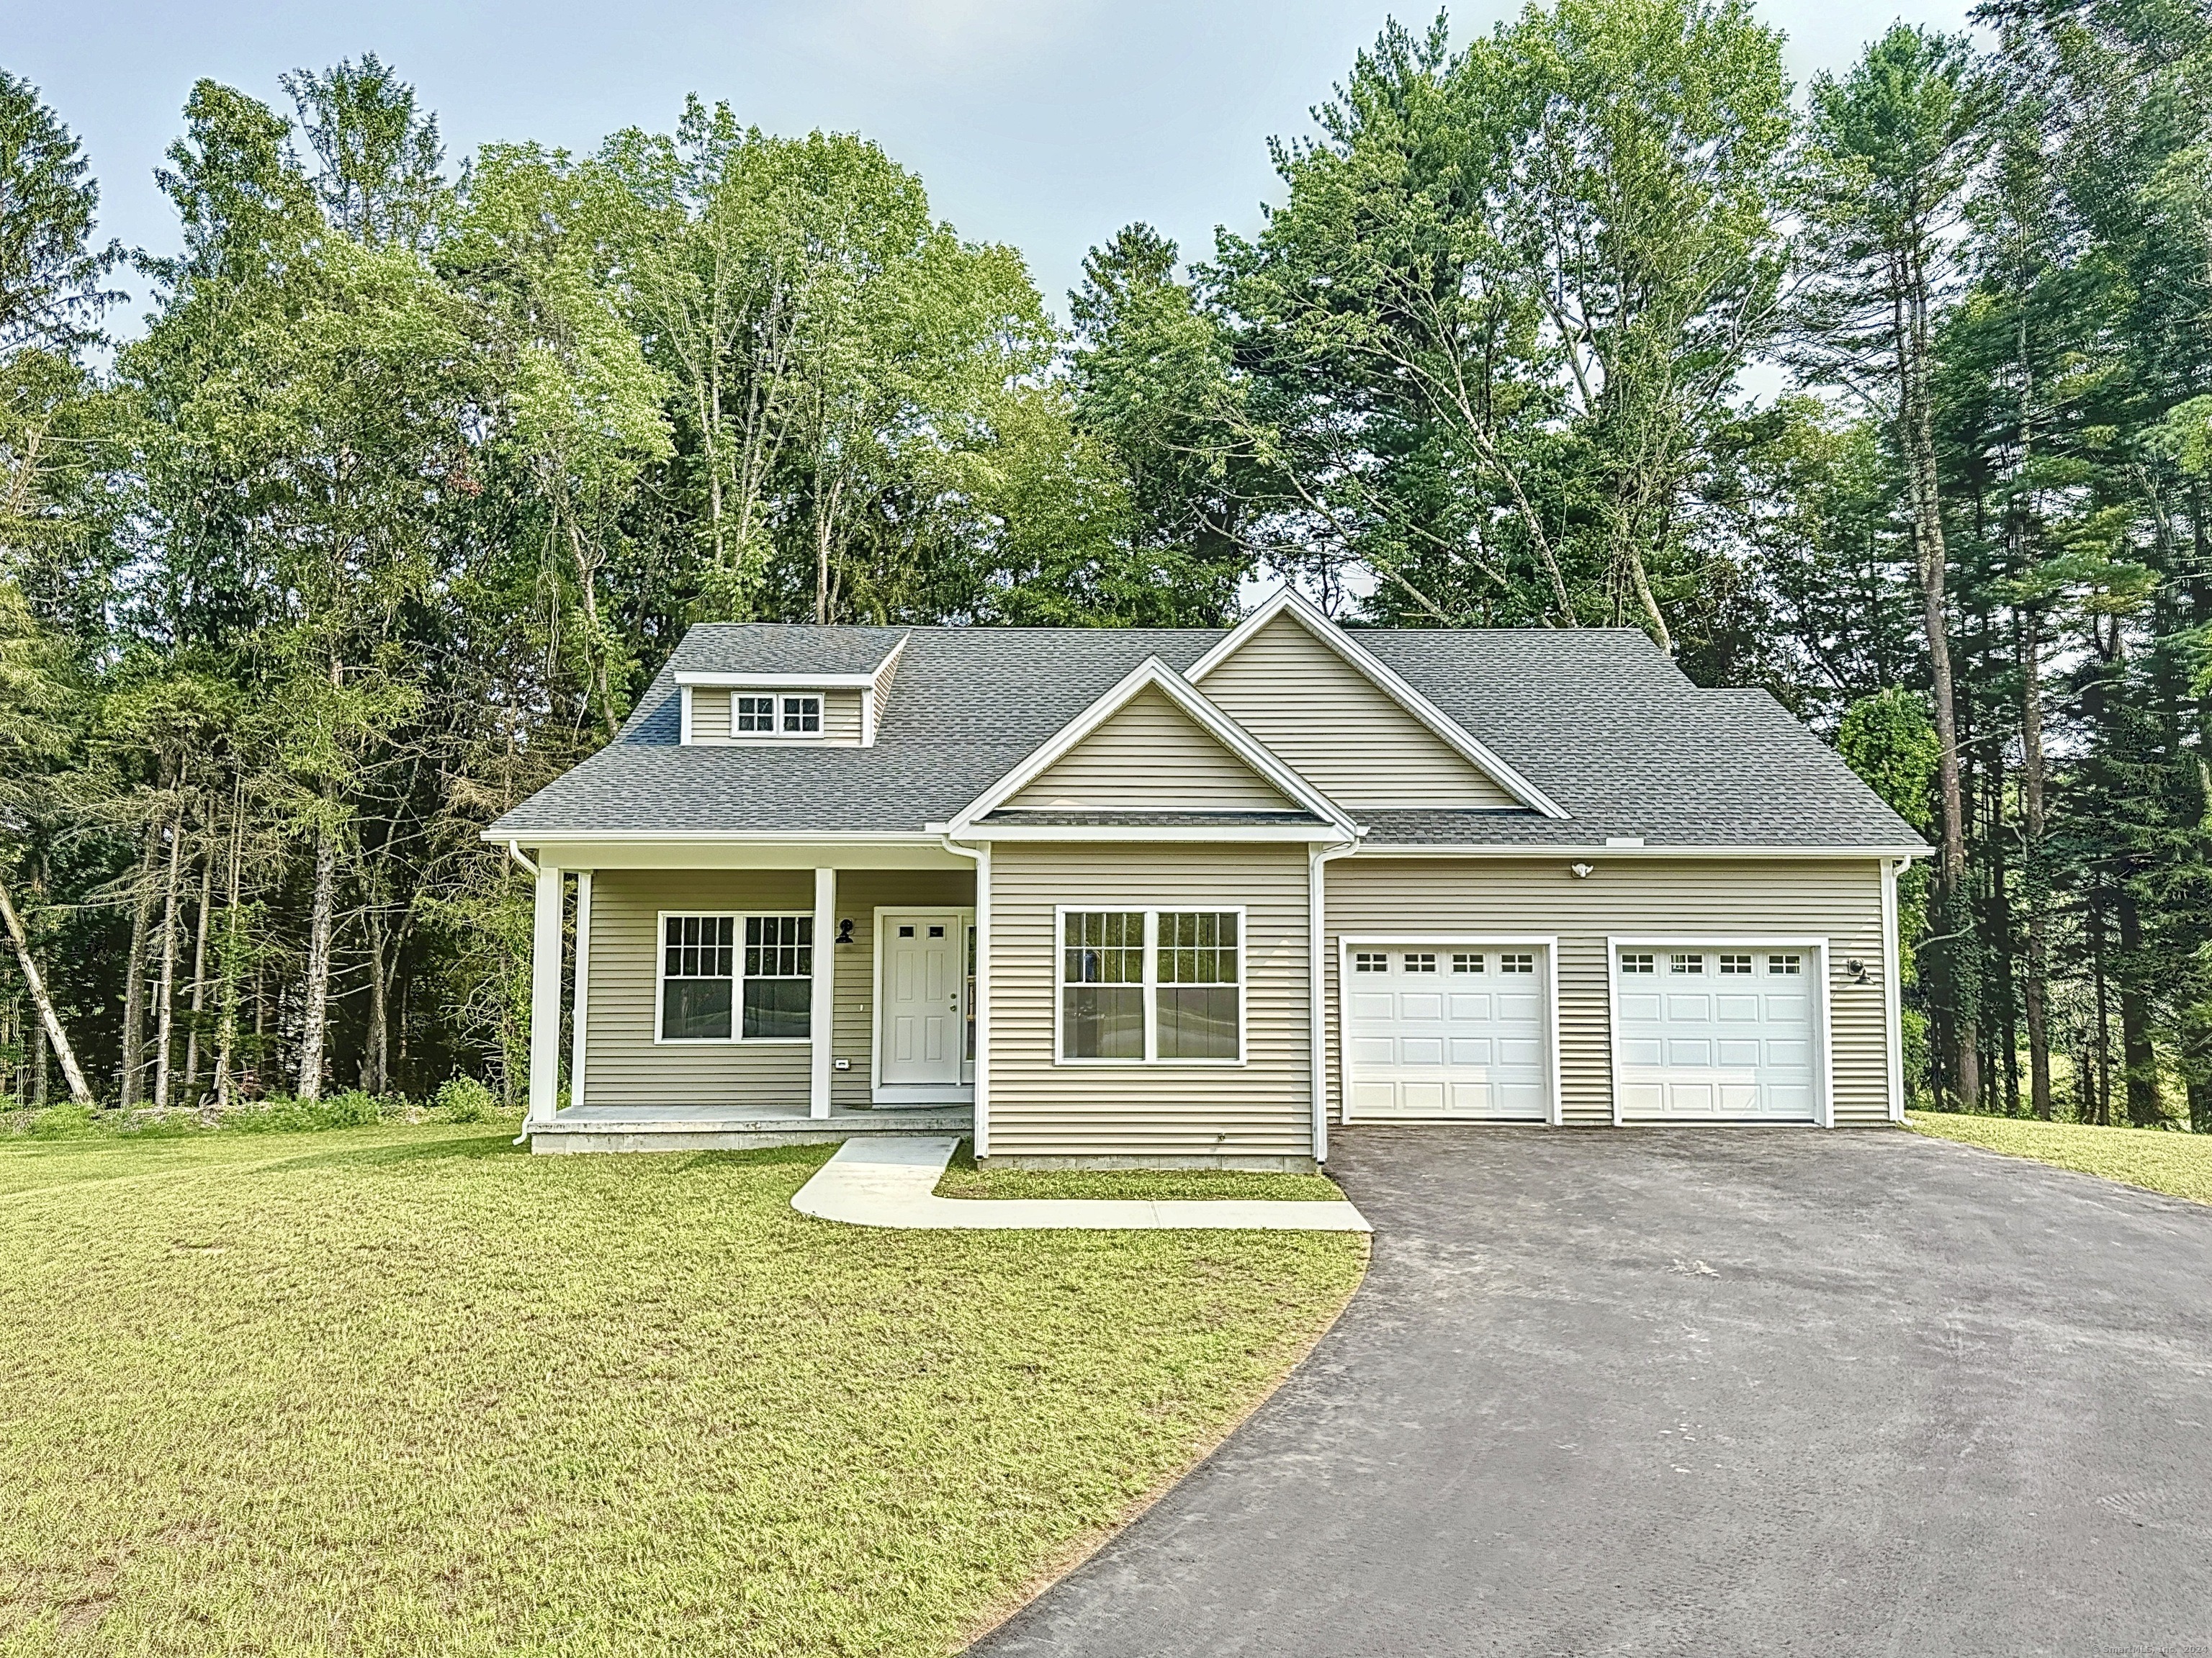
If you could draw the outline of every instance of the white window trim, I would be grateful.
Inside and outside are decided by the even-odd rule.
[[[698,908],[665,909],[657,912],[654,932],[653,1043],[657,1046],[708,1048],[737,1045],[788,1047],[810,1045],[813,1042],[811,1011],[809,1035],[789,1037],[746,1037],[743,1033],[743,1006],[744,921],[755,917],[813,916],[812,910],[782,908],[739,911]],[[670,1037],[663,1035],[666,953],[665,921],[672,917],[712,919],[731,918],[733,921],[732,1030],[729,1037]],[[817,936],[811,948],[819,950],[824,944]]]
[[[1159,1070],[1243,1068],[1248,1065],[1249,944],[1246,906],[1188,902],[1142,902],[1116,900],[1059,905],[1054,908],[1051,982],[1054,1004],[1052,1063],[1060,1067]],[[1158,1058],[1158,919],[1162,913],[1232,914],[1237,919],[1237,1053],[1233,1059]],[[1067,1058],[1064,1053],[1065,981],[1065,918],[1072,914],[1141,912],[1144,915],[1142,999],[1146,1053],[1143,1058]]]
[[[1712,1120],[1716,1127],[1732,1122],[1756,1122],[1775,1127],[1810,1126],[1828,1128],[1835,1127],[1829,938],[1824,935],[1609,935],[1606,939],[1608,1031],[1608,1072],[1613,1126],[1626,1126],[1618,1057],[1621,1050],[1620,954],[1625,950],[1700,949],[1710,953],[1727,950],[1757,953],[1770,950],[1789,950],[1814,957],[1817,970],[1806,975],[1817,987],[1815,1039],[1820,1051],[1816,1068],[1816,1117],[1812,1126],[1745,1118]],[[1707,981],[1717,985],[1717,975],[1706,975]],[[1670,975],[1662,970],[1655,979],[1662,981]]]
[[[871,977],[870,1098],[873,1104],[972,1103],[975,1095],[975,1072],[981,1060],[984,1034],[978,1017],[977,1054],[972,1060],[963,1054],[957,1084],[943,1085],[886,1084],[883,1082],[884,1019],[886,1000],[884,993],[884,920],[893,915],[955,915],[963,929],[960,957],[964,969],[965,929],[973,926],[978,932],[977,1005],[982,1001],[982,940],[977,906],[939,905],[876,905],[871,911]],[[967,1019],[981,1009],[970,1006],[964,970],[959,975],[962,999],[958,1015],[963,1033]]]
[[[1564,1123],[1563,1074],[1560,1040],[1558,935],[1485,934],[1392,932],[1339,935],[1335,1032],[1339,1073],[1339,1121],[1347,1124],[1354,1121],[1349,1045],[1345,1037],[1346,986],[1351,977],[1351,960],[1354,951],[1413,948],[1440,953],[1438,981],[1448,981],[1451,976],[1443,958],[1453,949],[1496,950],[1505,949],[1540,951],[1540,960],[1536,977],[1543,987],[1546,1001],[1547,1126],[1559,1127]],[[1477,1129],[1489,1125],[1483,1121],[1456,1117],[1444,1120]],[[1497,1127],[1513,1127],[1512,1120],[1498,1120]],[[1495,982],[1495,972],[1485,975],[1487,981]],[[1394,1117],[1388,1121],[1404,1122],[1408,1119]]]

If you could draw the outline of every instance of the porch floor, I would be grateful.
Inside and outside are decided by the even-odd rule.
[[[534,1152],[647,1151],[747,1149],[789,1145],[830,1143],[880,1135],[945,1134],[964,1135],[973,1131],[971,1106],[887,1108],[871,1109],[834,1108],[827,1118],[811,1117],[804,1107],[732,1107],[702,1105],[619,1107],[586,1105],[561,1109],[550,1121],[527,1128]]]

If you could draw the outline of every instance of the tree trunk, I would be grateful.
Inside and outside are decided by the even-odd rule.
[[[2023,893],[2027,914],[2027,934],[2022,993],[2030,1058],[2030,1105],[2035,1117],[2051,1121],[2053,1108],[2047,998],[2049,878],[2045,844],[2045,775],[2040,684],[2039,616],[2032,610],[2021,613],[2020,630],[2021,665],[2022,799],[2025,837]]]
[[[387,1090],[389,1075],[387,981],[386,970],[386,938],[381,907],[373,901],[365,907],[365,920],[369,943],[369,1003],[360,1084],[364,1092],[380,1096]]]
[[[134,923],[126,964],[125,1008],[118,1093],[119,1108],[128,1111],[137,1103],[143,1060],[145,1008],[144,957],[154,890],[149,877],[159,823],[149,823],[138,864],[138,882],[134,905]]]
[[[213,1114],[204,1105],[203,1114],[213,1122],[231,1103],[239,1005],[239,913],[243,823],[243,777],[234,782],[231,840],[228,854],[223,944],[221,954],[222,1000],[213,1091]]]
[[[161,922],[159,984],[156,1007],[154,1104],[157,1114],[165,1115],[168,1107],[173,1042],[175,977],[178,953],[178,927],[182,852],[185,837],[185,813],[180,801],[176,819],[171,829]]]
[[[2132,1127],[2156,1127],[2164,1121],[2163,1103],[2150,1030],[2150,999],[2144,982],[2146,975],[2140,910],[2134,891],[2124,882],[2118,890],[2116,907],[2122,956],[2119,974],[2123,1072],[2128,1120]]]
[[[2107,972],[2105,961],[2106,920],[2100,899],[2093,896],[2089,915],[2091,935],[2096,1028],[2095,1080],[2094,1121],[2100,1126],[2111,1126],[2110,1060],[2111,1043]]]
[[[5,882],[0,880],[0,919],[4,924],[33,1002],[51,1048],[62,1069],[75,1103],[89,1108],[94,1102],[34,959],[26,928],[15,909]],[[45,1091],[41,1077],[37,1096],[43,1100]]]
[[[1954,1009],[1956,1087],[1961,1110],[1977,1110],[1981,1095],[1971,909],[1966,900],[1965,818],[1954,680],[1948,643],[1946,594],[1948,554],[1942,521],[1933,428],[1928,276],[1919,258],[1905,258],[1896,317],[1903,442],[1914,518],[1916,555],[1930,670],[1934,721],[1939,743],[1941,838],[1938,883],[1946,938],[1942,952]]]
[[[326,823],[319,830],[295,1096],[304,1101],[318,1100],[321,1092],[337,879],[337,840],[336,830]]]
[[[190,1010],[192,1017],[188,1033],[183,1096],[188,1099],[198,1090],[200,1055],[200,1023],[205,1003],[205,973],[216,854],[211,837],[204,861],[195,931]]]

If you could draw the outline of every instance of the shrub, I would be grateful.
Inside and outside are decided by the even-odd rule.
[[[460,1124],[481,1122],[493,1116],[497,1102],[489,1088],[478,1078],[458,1074],[447,1079],[437,1090],[434,1103],[448,1122]]]
[[[91,1132],[94,1125],[90,1108],[72,1102],[53,1105],[34,1114],[30,1121],[29,1133],[35,1139],[56,1139]]]

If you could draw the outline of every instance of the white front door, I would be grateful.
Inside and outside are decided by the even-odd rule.
[[[1810,948],[1701,944],[1626,946],[1616,951],[1619,1097],[1621,1117],[1628,1121],[1817,1121],[1820,1114],[1816,1001],[1821,954]]]
[[[1344,1006],[1351,1119],[1543,1121],[1549,1116],[1547,945],[1422,942],[1352,942],[1345,960]]]
[[[960,1084],[963,1054],[963,981],[965,920],[959,911],[887,912],[882,916],[882,982],[879,987],[879,1082],[886,1088],[954,1087]]]

